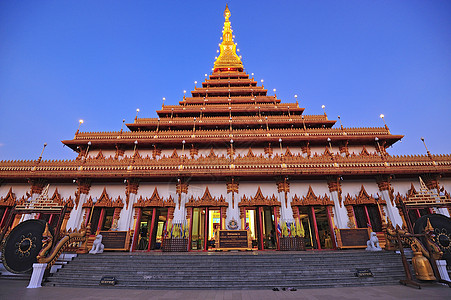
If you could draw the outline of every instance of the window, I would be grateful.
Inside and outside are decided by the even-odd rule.
[[[373,232],[382,232],[382,224],[379,209],[377,205],[359,205],[353,207],[354,211],[354,215],[356,220],[356,224],[358,228],[366,228],[371,225]]]
[[[111,229],[114,213],[114,208],[110,208],[94,207],[91,218],[91,232],[93,233],[99,231],[105,231]]]

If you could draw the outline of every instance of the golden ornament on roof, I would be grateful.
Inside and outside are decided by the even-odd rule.
[[[216,59],[214,66],[214,72],[218,72],[243,71],[243,65],[240,58],[236,53],[236,45],[233,40],[233,36],[231,26],[229,19],[231,14],[227,4],[224,13],[225,20],[224,24],[222,42],[219,46],[220,46],[220,55]]]

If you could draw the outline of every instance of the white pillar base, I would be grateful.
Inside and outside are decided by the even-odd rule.
[[[47,263],[34,263],[33,266],[33,270],[31,278],[28,286],[26,287],[29,288],[38,288],[42,287],[41,285],[43,278],[47,265]]]
[[[451,281],[448,273],[446,267],[447,263],[446,260],[436,260],[437,267],[440,275],[441,279],[448,281]]]

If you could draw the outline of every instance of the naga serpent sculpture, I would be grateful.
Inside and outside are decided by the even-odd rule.
[[[401,229],[398,224],[395,229],[389,219],[387,227],[387,238],[393,243],[395,243],[398,232],[399,236],[402,242],[410,246],[414,252],[421,252],[425,257],[430,258],[429,250],[424,246],[418,238],[414,236],[405,229]],[[431,238],[434,233],[434,230],[428,220],[428,225],[425,229],[426,239],[425,237],[426,242],[430,248],[434,259],[438,260],[442,257],[443,253],[438,245],[433,242]]]
[[[57,260],[60,255],[69,244],[76,242],[85,242],[90,232],[90,227],[85,227],[83,224],[80,230],[69,233],[62,238],[49,254],[45,256],[47,252],[51,249],[53,242],[52,243],[53,237],[48,229],[48,223],[43,233],[42,245],[43,246],[37,257],[37,263],[47,263],[47,269],[51,267]]]

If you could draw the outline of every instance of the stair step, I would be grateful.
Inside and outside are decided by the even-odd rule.
[[[115,276],[119,282],[114,288],[161,289],[200,289],[267,289],[275,287],[285,287],[308,288],[397,284],[404,275],[400,256],[392,252],[371,253],[359,250],[354,251],[275,253],[248,252],[244,253],[188,253],[184,254],[170,253],[106,253],[98,255],[80,255],[72,261],[66,264],[51,277],[47,278],[46,286],[99,287],[99,281],[104,276]],[[359,278],[354,275],[357,268],[368,268],[373,272],[373,277]]]

